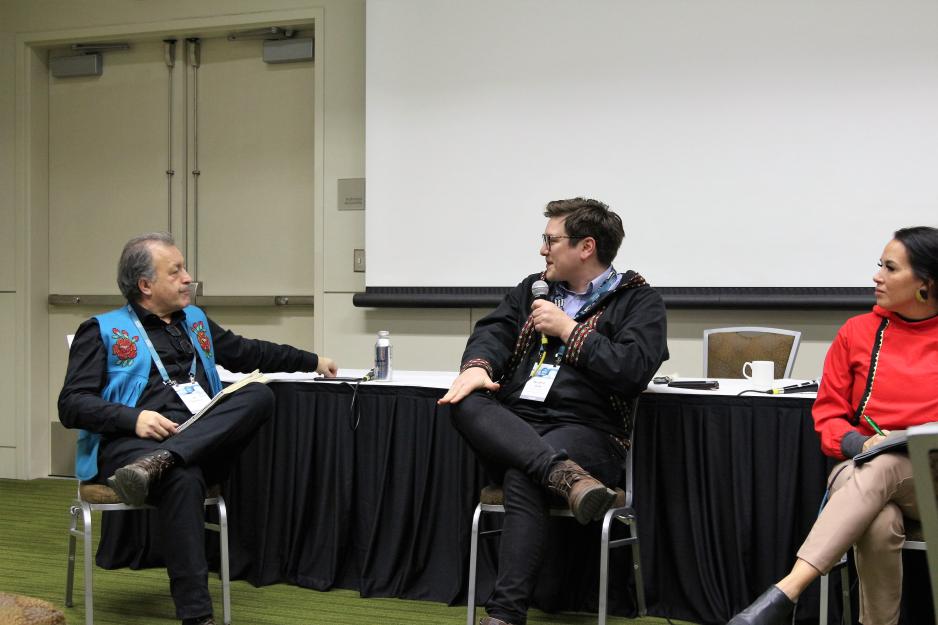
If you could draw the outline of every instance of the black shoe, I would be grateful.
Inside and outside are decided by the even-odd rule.
[[[162,450],[140,457],[132,463],[120,468],[107,480],[108,484],[117,494],[121,501],[129,505],[140,506],[144,504],[151,485],[158,481],[164,472],[176,463],[175,456],[167,450]]]
[[[183,619],[182,625],[216,625],[216,621],[214,619],[212,615],[189,619]]]
[[[769,589],[762,594],[749,606],[730,620],[727,625],[784,625],[790,620],[796,604],[776,586],[772,585]]]

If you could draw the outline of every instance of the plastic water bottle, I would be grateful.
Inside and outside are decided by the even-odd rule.
[[[392,376],[392,351],[389,334],[389,331],[383,330],[378,332],[378,337],[375,344],[375,364],[374,369],[375,375],[374,380],[390,380]]]

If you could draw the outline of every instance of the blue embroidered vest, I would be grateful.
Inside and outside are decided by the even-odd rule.
[[[139,334],[126,306],[118,309],[96,316],[107,357],[108,380],[101,396],[108,401],[123,404],[131,407],[135,406],[148,382],[152,358],[144,340]],[[221,384],[215,364],[214,351],[208,320],[204,312],[195,306],[188,306],[184,309],[186,326],[199,355],[210,386],[209,393],[213,396],[221,390]],[[97,458],[101,434],[80,430],[77,443],[76,474],[81,481],[92,480],[98,473]]]

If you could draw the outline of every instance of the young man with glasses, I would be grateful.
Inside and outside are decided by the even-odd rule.
[[[224,480],[235,458],[273,413],[273,392],[264,384],[250,384],[232,394],[177,436],[177,428],[222,389],[215,363],[234,371],[314,371],[333,378],[338,368],[333,360],[285,345],[243,338],[217,325],[200,309],[191,305],[191,277],[186,270],[183,256],[168,233],[151,233],[131,239],[124,247],[118,266],[118,284],[128,305],[85,321],[79,328],[71,346],[65,382],[58,401],[60,421],[68,428],[81,428],[76,471],[79,480],[110,484],[125,503],[136,505],[147,503],[156,506],[171,592],[183,625],[214,625],[204,546],[204,500],[207,486]]]
[[[613,487],[621,483],[623,458],[634,415],[628,414],[629,400],[641,393],[667,356],[665,308],[660,296],[634,271],[619,273],[611,266],[624,235],[620,217],[600,201],[576,198],[548,203],[544,215],[548,218],[540,251],[546,265],[544,272],[528,276],[507,295],[496,310],[477,323],[463,355],[461,373],[439,403],[451,405],[454,425],[478,455],[494,479],[501,481],[505,498],[505,514],[495,589],[480,625],[524,625],[537,574],[546,549],[548,506],[551,496],[563,497],[579,523],[601,519],[614,502]]]

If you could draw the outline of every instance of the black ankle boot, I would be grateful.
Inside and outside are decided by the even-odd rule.
[[[776,586],[772,585],[769,589],[762,594],[749,606],[730,620],[727,625],[785,625],[791,618],[794,609],[795,603]]]
[[[164,472],[175,464],[176,460],[172,453],[166,450],[161,450],[143,456],[117,470],[114,475],[107,480],[108,484],[123,502],[130,505],[139,506],[144,504],[151,485],[158,481]]]

